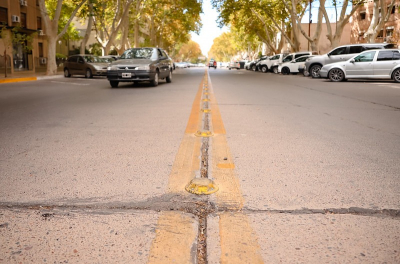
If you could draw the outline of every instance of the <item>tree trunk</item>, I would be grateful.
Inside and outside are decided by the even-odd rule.
[[[91,2],[89,5],[89,12],[88,23],[84,38],[83,39],[81,43],[80,52],[81,54],[85,54],[86,46],[88,40],[90,36],[92,29],[93,22],[93,18],[92,13],[93,5]]]
[[[46,74],[49,75],[56,75],[57,73],[56,54],[56,46],[58,38],[53,36],[52,37],[48,36],[47,38],[48,46],[47,68]]]

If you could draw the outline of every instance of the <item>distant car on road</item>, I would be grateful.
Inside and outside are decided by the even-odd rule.
[[[328,78],[332,81],[337,82],[355,78],[370,79],[391,79],[400,84],[400,50],[385,50],[381,49],[379,50],[371,50],[365,51],[354,57],[346,61],[329,64],[322,67],[319,73],[322,78]]]
[[[111,87],[115,88],[118,87],[119,82],[138,82],[149,81],[153,86],[157,86],[160,79],[165,79],[167,83],[172,82],[172,78],[173,64],[172,60],[163,49],[151,47],[146,48],[132,48],[125,51],[117,61],[111,63],[107,70],[107,79],[109,80]]]
[[[209,68],[213,67],[215,70],[217,67],[217,62],[216,61],[212,59],[212,61],[211,59],[208,66]]]
[[[64,77],[70,77],[73,75],[83,75],[87,78],[91,78],[94,76],[106,76],[108,63],[107,61],[97,56],[91,55],[78,55],[74,55],[70,56],[64,64]]]

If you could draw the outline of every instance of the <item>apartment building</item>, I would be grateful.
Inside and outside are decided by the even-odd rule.
[[[11,33],[21,35],[23,40],[27,36],[32,36],[31,44],[24,40],[24,43],[11,43],[5,39],[0,38],[0,72],[4,72],[5,63],[4,54],[7,53],[7,67],[9,72],[24,71],[33,71],[42,69],[46,69],[47,59],[47,42],[45,34],[44,24],[41,17],[38,0],[0,0],[0,24],[6,35],[11,36]],[[31,50],[26,48],[26,46],[30,46]]]
[[[366,39],[364,38],[364,34],[368,29],[371,23],[373,15],[373,10],[374,0],[367,0],[365,4],[355,12],[351,25],[351,43],[365,43]],[[400,0],[396,0],[395,4],[391,10],[388,10],[391,0],[385,0],[385,7],[390,14],[388,21],[384,25],[378,34],[375,42],[378,43],[387,42],[396,43],[400,46],[400,15],[399,10]],[[380,19],[385,19],[381,16],[380,14]]]

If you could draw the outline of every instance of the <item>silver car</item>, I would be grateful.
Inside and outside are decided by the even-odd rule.
[[[305,66],[305,70],[310,74],[312,78],[319,78],[320,76],[319,72],[322,67],[323,66],[328,64],[342,61],[346,61],[351,58],[362,52],[367,50],[378,49],[390,49],[395,48],[395,44],[385,43],[365,43],[361,44],[356,44],[340,46],[334,49],[328,53],[323,55],[315,56],[306,60]]]
[[[117,61],[112,62],[107,69],[107,78],[109,81],[112,88],[118,87],[119,82],[131,82],[136,83],[138,82],[149,81],[152,86],[157,86],[159,82],[159,79],[165,79],[167,83],[173,82],[172,81],[173,62],[163,49],[151,47],[149,48],[134,48],[126,50]]]
[[[83,75],[87,78],[91,78],[94,76],[106,76],[108,63],[107,61],[97,56],[91,55],[84,55],[78,54],[80,55],[71,55],[68,59],[64,64],[64,77],[70,77],[73,75]]]
[[[319,73],[321,77],[328,78],[332,81],[338,82],[343,80],[355,78],[372,79],[392,79],[396,82],[400,83],[400,50],[395,49],[391,50],[371,50],[365,51],[355,56],[347,61],[329,64],[322,67]]]

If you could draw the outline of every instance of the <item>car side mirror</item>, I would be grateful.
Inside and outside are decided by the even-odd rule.
[[[356,60],[352,59],[351,58],[350,63],[355,63],[355,61]]]

